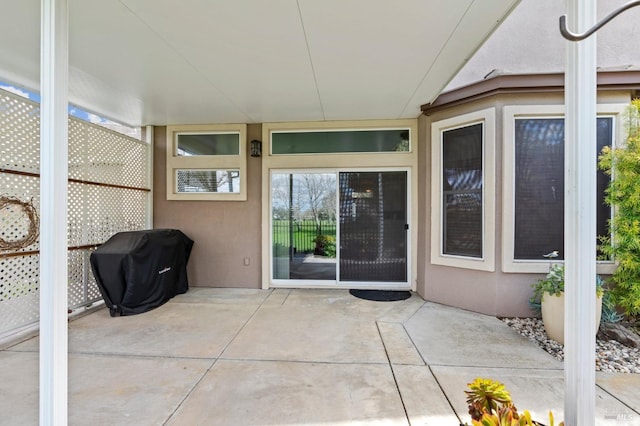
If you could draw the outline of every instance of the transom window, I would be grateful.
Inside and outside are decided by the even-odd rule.
[[[383,129],[361,130],[289,131],[274,131],[271,135],[271,146],[272,154],[315,154],[338,153],[369,153],[392,152],[410,152],[410,129],[406,129]]]
[[[176,155],[181,156],[221,155],[240,155],[240,135],[238,131],[233,133],[176,133]]]
[[[239,125],[191,125],[167,127],[167,200],[217,200],[246,201],[246,125]]]

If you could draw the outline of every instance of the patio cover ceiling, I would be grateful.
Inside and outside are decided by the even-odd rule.
[[[69,0],[70,35],[69,101],[83,108],[130,125],[334,120],[418,117],[421,105],[431,102],[520,0],[404,0],[395,2],[384,0],[245,0]],[[0,79],[33,90],[39,90],[40,0],[4,1],[0,22]]]

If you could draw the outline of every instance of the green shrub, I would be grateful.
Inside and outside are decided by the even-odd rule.
[[[316,254],[334,258],[336,257],[336,248],[335,237],[328,235],[318,235],[314,240],[316,247],[313,254]]]
[[[602,304],[601,323],[615,323],[620,322],[624,317],[618,313],[613,297],[612,292],[608,291],[603,294]]]
[[[613,258],[617,263],[617,267],[611,278],[615,286],[612,291],[613,301],[623,309],[626,315],[633,316],[640,314],[640,124],[640,100],[636,98],[628,109],[627,124],[628,136],[625,147],[612,149],[605,147],[599,159],[599,168],[612,177],[605,196],[606,203],[615,208],[615,214],[609,222],[609,230],[613,240],[608,236],[600,236],[600,251],[609,258]]]

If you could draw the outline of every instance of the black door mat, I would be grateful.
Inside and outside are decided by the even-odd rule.
[[[398,301],[407,299],[411,297],[411,293],[408,291],[379,290],[362,290],[352,289],[349,290],[350,294],[361,299],[375,301]]]

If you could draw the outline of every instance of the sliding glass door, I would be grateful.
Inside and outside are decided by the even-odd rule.
[[[339,174],[340,189],[339,193],[340,207],[340,281],[375,282],[407,282],[407,238],[408,232],[407,209],[407,173],[402,171],[397,172],[343,172]]]
[[[366,287],[368,283],[373,288],[382,284],[396,283],[407,286],[407,258],[408,221],[407,212],[407,171],[284,171],[271,173],[271,195],[272,281],[288,286],[348,286]]]
[[[295,173],[276,173],[272,175],[271,195],[272,215],[271,220],[272,240],[273,278],[291,280],[336,280],[336,173],[317,173],[297,172]]]

